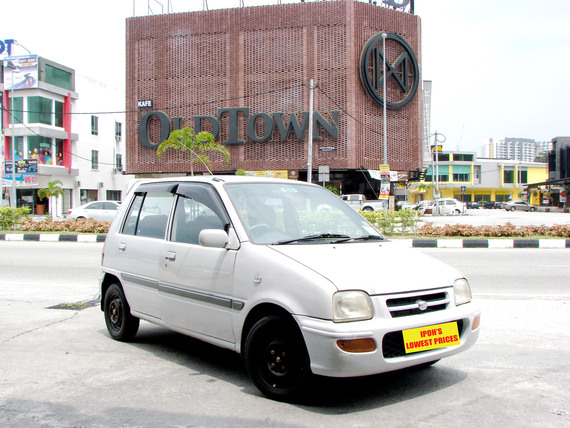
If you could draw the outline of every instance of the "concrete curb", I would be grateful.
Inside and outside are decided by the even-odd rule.
[[[570,239],[396,239],[392,242],[400,242],[402,246],[410,248],[487,248],[496,249],[519,248],[554,249],[570,248]]]
[[[0,241],[28,241],[51,242],[82,242],[89,243],[104,242],[107,235],[83,234],[52,234],[32,233],[30,234],[0,234]]]
[[[554,249],[570,248],[570,239],[393,239],[392,241],[404,247],[411,248],[487,248],[496,249],[519,248]],[[101,243],[105,241],[106,235],[82,234],[43,234],[0,234],[0,241],[28,241],[51,242],[70,242]]]

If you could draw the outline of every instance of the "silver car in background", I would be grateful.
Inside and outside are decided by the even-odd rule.
[[[511,201],[503,204],[504,208],[508,211],[527,211],[534,212],[536,209],[536,207],[529,204],[528,202],[524,201]]]

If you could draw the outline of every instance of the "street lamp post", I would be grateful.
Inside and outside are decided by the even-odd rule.
[[[383,81],[384,79],[383,86],[383,164],[386,165],[387,163],[387,127],[386,108],[387,110],[386,103],[387,105],[386,96],[386,88],[387,84],[386,73],[386,42],[387,34],[382,32],[383,46]]]
[[[18,67],[14,65],[11,59],[8,63],[7,68],[12,71],[11,82],[10,108],[11,128],[11,153],[12,175],[12,195],[10,205],[15,208],[17,207],[16,194],[15,157],[15,146],[16,142],[14,124],[15,126],[14,109],[15,102],[14,97],[14,73],[20,72],[19,71]]]

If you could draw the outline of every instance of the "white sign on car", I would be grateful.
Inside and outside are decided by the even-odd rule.
[[[304,391],[313,374],[335,377],[363,376],[419,365],[428,365],[442,358],[466,350],[476,342],[479,332],[480,308],[471,299],[470,284],[459,271],[411,249],[403,249],[385,238],[361,216],[332,193],[322,187],[297,181],[254,177],[214,176],[139,181],[133,186],[109,230],[104,246],[100,281],[102,300],[101,306],[110,335],[117,340],[132,340],[142,319],[240,353],[255,385],[268,397],[284,400],[295,398]]]

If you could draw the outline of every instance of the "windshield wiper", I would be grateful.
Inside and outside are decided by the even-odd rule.
[[[369,234],[371,235],[367,235],[356,237],[348,237],[334,241],[332,242],[335,243],[340,243],[349,241],[368,240],[383,240],[381,241],[387,240],[383,237],[378,235],[373,235]]]
[[[303,242],[315,240],[320,239],[352,239],[347,235],[337,234],[325,233],[320,234],[310,235],[304,237],[294,238],[296,239],[282,240],[277,242],[276,244],[280,245],[292,243],[297,242]],[[336,242],[338,241],[333,241]]]

